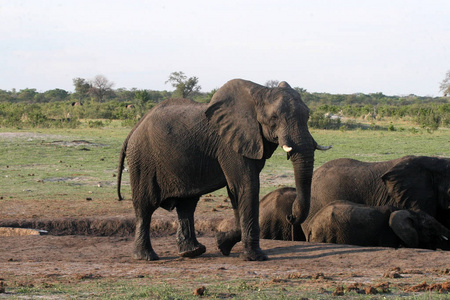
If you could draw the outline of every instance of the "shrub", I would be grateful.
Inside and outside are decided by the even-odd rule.
[[[324,113],[321,111],[316,111],[311,114],[311,115],[308,123],[309,127],[319,129],[337,129],[341,127],[341,121],[338,117],[337,119],[332,119],[328,117],[325,117]]]
[[[88,127],[91,128],[101,128],[105,126],[105,125],[102,121],[98,120],[94,120],[96,121],[89,121],[88,123]]]

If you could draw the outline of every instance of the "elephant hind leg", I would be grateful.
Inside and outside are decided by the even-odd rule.
[[[176,208],[178,219],[177,242],[179,250],[179,255],[182,257],[195,257],[205,253],[206,247],[202,244],[197,241],[194,224],[194,214],[197,203],[200,198],[189,198],[185,199],[180,199],[177,201]]]
[[[159,258],[155,251],[153,250],[150,238],[150,228],[152,215],[158,207],[158,203],[159,195],[150,188],[146,189],[142,189],[134,187],[133,190],[133,202],[136,219],[136,225],[134,245],[133,258],[137,259],[153,261],[154,260],[158,260]],[[143,183],[137,186],[145,186]]]
[[[151,217],[154,211],[153,209],[149,211],[145,211],[141,213],[136,213],[136,228],[134,245],[133,258],[136,259],[153,261],[154,260],[159,260],[158,256],[152,247],[150,237],[150,229]]]

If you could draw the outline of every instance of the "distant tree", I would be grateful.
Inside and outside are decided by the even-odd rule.
[[[188,96],[194,92],[198,92],[201,90],[201,86],[197,84],[199,81],[197,77],[193,77],[187,78],[187,77],[184,73],[180,71],[181,72],[172,72],[169,77],[169,79],[164,83],[171,83],[172,86],[176,89],[174,93],[177,97],[187,98]]]
[[[45,93],[44,91],[44,95],[46,102],[50,102],[61,101],[66,100],[69,95],[70,94],[66,91],[65,90],[56,88],[56,89],[46,91]]]
[[[75,88],[75,92],[74,97],[79,99],[79,100],[87,98],[89,95],[89,90],[91,87],[90,83],[86,80],[82,78],[75,78],[71,80],[73,80],[73,84]]]
[[[146,90],[137,90],[135,93],[135,99],[139,102],[143,104],[144,104],[151,100],[151,98],[150,93]]]
[[[441,82],[440,86],[440,90],[444,95],[445,96],[450,96],[450,69],[448,72],[447,70],[446,76],[442,82]]]
[[[114,93],[112,88],[114,84],[114,83],[109,81],[105,76],[101,75],[97,75],[90,83],[91,86],[89,90],[89,94],[95,98],[96,98],[98,102],[103,102],[107,96],[111,95]]]
[[[161,91],[147,90],[150,96],[150,98],[151,102],[158,103],[162,101],[171,97],[172,93],[165,90],[163,91]]]
[[[378,92],[376,93],[370,93],[369,96],[375,99],[379,100],[386,97],[382,92]]]
[[[13,102],[12,93],[13,92],[9,92],[5,90],[1,90],[0,88],[0,102]]]
[[[116,97],[117,100],[121,102],[124,101],[125,101],[129,102],[134,100],[137,89],[135,88],[130,89],[132,90],[128,90],[125,88],[117,88],[119,89],[115,89],[114,93]]]
[[[207,101],[205,102],[210,102],[212,98],[217,91],[218,89],[216,88],[212,90],[208,93],[207,92],[206,99]]]
[[[307,90],[303,88],[299,87],[294,87],[295,90],[300,94],[307,93]]]
[[[265,84],[266,87],[273,88],[278,86],[280,82],[277,80],[268,80]]]
[[[28,89],[24,89],[20,90],[17,96],[17,100],[19,101],[28,102],[33,102],[34,98],[38,93],[36,90],[37,89],[32,89],[26,88]]]

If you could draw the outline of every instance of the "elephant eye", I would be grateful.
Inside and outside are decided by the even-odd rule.
[[[272,121],[274,121],[278,119],[278,116],[276,115],[272,115],[270,119]]]

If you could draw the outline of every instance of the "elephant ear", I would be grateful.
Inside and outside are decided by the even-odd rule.
[[[386,186],[389,194],[396,203],[393,205],[403,208],[416,208],[432,214],[436,211],[436,201],[434,193],[433,180],[433,176],[426,164],[423,157],[408,156],[395,165],[384,174],[382,175],[382,179]]]
[[[397,236],[400,238],[407,247],[414,248],[419,245],[419,238],[418,233],[416,229],[416,223],[413,216],[410,211],[406,210],[399,210],[391,213],[389,221],[389,225]]]
[[[243,80],[232,80],[226,84],[215,93],[205,113],[210,124],[215,127],[219,135],[224,143],[230,145],[234,151],[246,157],[253,159],[259,159],[263,158],[264,150],[263,140],[259,124],[257,120],[256,107],[256,103],[253,95],[251,83]]]

